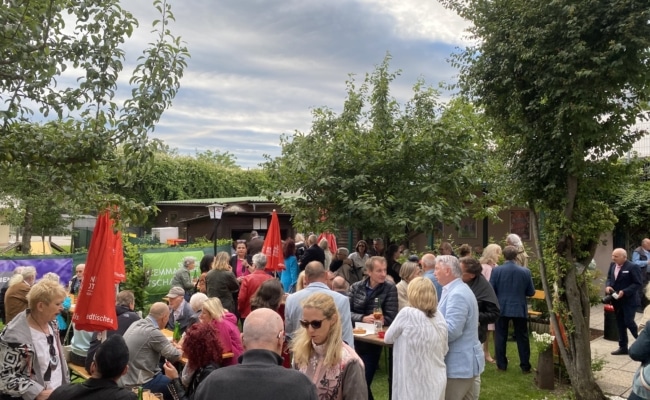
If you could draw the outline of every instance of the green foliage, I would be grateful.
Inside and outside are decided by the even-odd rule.
[[[143,259],[138,246],[132,244],[124,238],[123,243],[124,256],[126,275],[126,280],[121,289],[133,291],[135,296],[135,309],[140,310],[148,309],[148,296],[147,289],[151,274],[151,269],[143,264]]]
[[[468,104],[458,100],[445,107],[438,102],[438,92],[421,81],[415,83],[411,100],[401,107],[390,94],[390,85],[400,73],[390,71],[388,55],[360,85],[351,77],[347,82],[347,95],[340,115],[327,108],[313,109],[313,121],[310,133],[297,132],[281,137],[282,155],[274,159],[267,156],[264,166],[269,175],[272,196],[294,215],[293,225],[304,231],[331,230],[338,226],[361,230],[363,234],[401,239],[415,231],[433,232],[438,222],[455,223],[468,214],[468,209],[481,189],[485,151],[484,136],[486,132],[482,117]],[[279,197],[277,192],[296,193],[295,197]]]
[[[461,69],[460,89],[483,109],[492,126],[499,159],[507,168],[510,187],[533,212],[541,225],[542,279],[544,284],[547,264],[551,284],[557,284],[555,308],[567,327],[569,343],[562,353],[577,399],[602,399],[603,395],[591,372],[587,317],[591,292],[589,272],[585,267],[591,260],[602,233],[613,229],[616,218],[610,207],[611,201],[634,174],[629,174],[629,165],[617,162],[643,133],[631,129],[636,121],[647,117],[643,112],[649,98],[650,10],[645,3],[629,0],[615,2],[559,0],[555,1],[528,0],[468,1],[442,0],[445,5],[454,9],[473,24],[470,30],[476,43],[455,56],[454,64]]]
[[[154,0],[154,6],[160,13],[160,20],[154,23],[156,38],[143,53],[130,76],[128,87],[120,88],[130,90],[131,97],[117,96],[118,82],[124,81],[123,67],[125,43],[137,25],[135,18],[122,8],[119,0],[68,2],[57,0],[14,1],[8,0],[0,10],[0,48],[4,57],[0,69],[0,148],[0,196],[17,200],[24,214],[24,251],[28,251],[31,232],[41,224],[47,214],[60,211],[55,206],[66,209],[69,214],[101,210],[111,205],[119,206],[119,221],[139,222],[149,211],[145,206],[109,192],[107,182],[109,178],[127,186],[136,179],[141,165],[147,165],[160,143],[147,137],[176,94],[189,55],[184,45],[169,29],[174,17],[166,0]]]
[[[221,158],[232,159],[226,153],[222,154],[208,151],[191,156],[160,152],[155,153],[151,164],[141,169],[137,179],[132,185],[125,186],[113,181],[112,188],[114,192],[133,198],[144,204],[153,205],[158,201],[224,197],[257,196],[268,186],[268,179],[266,173],[260,169],[246,170],[231,165]]]

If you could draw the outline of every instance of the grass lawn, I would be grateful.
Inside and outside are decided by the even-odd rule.
[[[508,341],[507,350],[509,364],[507,372],[499,372],[494,364],[487,363],[485,370],[481,377],[481,388],[480,399],[514,400],[537,399],[567,399],[569,386],[565,384],[560,385],[556,379],[554,391],[542,390],[537,388],[535,384],[535,372],[528,374],[523,374],[519,367],[519,359],[515,341]],[[383,354],[380,365],[375,375],[372,386],[373,395],[376,400],[388,400],[387,372]],[[536,370],[537,360],[537,352],[532,344],[533,340],[531,335],[531,364]],[[492,354],[495,354],[492,347]]]

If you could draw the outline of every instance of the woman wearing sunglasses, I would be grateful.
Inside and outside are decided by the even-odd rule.
[[[65,288],[57,282],[49,280],[43,280],[33,285],[27,296],[29,308],[16,316],[3,330],[0,334],[0,358],[3,362],[0,367],[0,393],[13,397],[42,400],[47,399],[53,390],[60,386],[69,382],[68,370],[61,349],[56,317],[62,310],[62,304],[67,294]]]
[[[352,348],[342,341],[342,329],[339,315],[336,306],[332,297],[325,293],[315,293],[306,299],[303,305],[303,317],[300,321],[301,327],[293,341],[291,346],[294,356],[294,366],[311,379],[316,386],[319,400],[364,400],[368,398],[363,362]]]

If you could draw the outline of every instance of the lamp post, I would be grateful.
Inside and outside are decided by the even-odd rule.
[[[214,255],[216,258],[217,250],[217,230],[220,220],[221,220],[224,207],[222,204],[214,204],[208,205],[210,219],[215,220],[214,235],[214,246],[213,244],[214,251]]]

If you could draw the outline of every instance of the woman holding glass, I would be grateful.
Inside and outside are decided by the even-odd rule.
[[[47,399],[53,390],[70,381],[68,371],[62,351],[56,319],[57,315],[61,312],[63,302],[67,295],[66,289],[60,283],[45,279],[35,284],[30,290],[27,296],[28,304],[28,309],[18,314],[0,333],[0,358],[3,362],[0,367],[0,393],[12,397],[41,400]]]
[[[300,321],[301,327],[298,331],[291,345],[294,356],[294,366],[307,376],[316,386],[319,400],[364,400],[368,398],[363,362],[352,348],[342,341],[342,332],[341,323],[338,311],[332,297],[325,293],[315,293],[306,299],[303,305],[303,317]]]
[[[448,334],[446,321],[441,313],[437,312],[437,297],[435,288],[428,278],[417,277],[409,283],[407,292],[410,305],[401,310],[386,332],[384,340],[389,344],[394,344],[393,352],[394,362],[392,399],[397,400],[439,400],[444,399],[447,379],[445,361],[445,356],[448,351]]]

